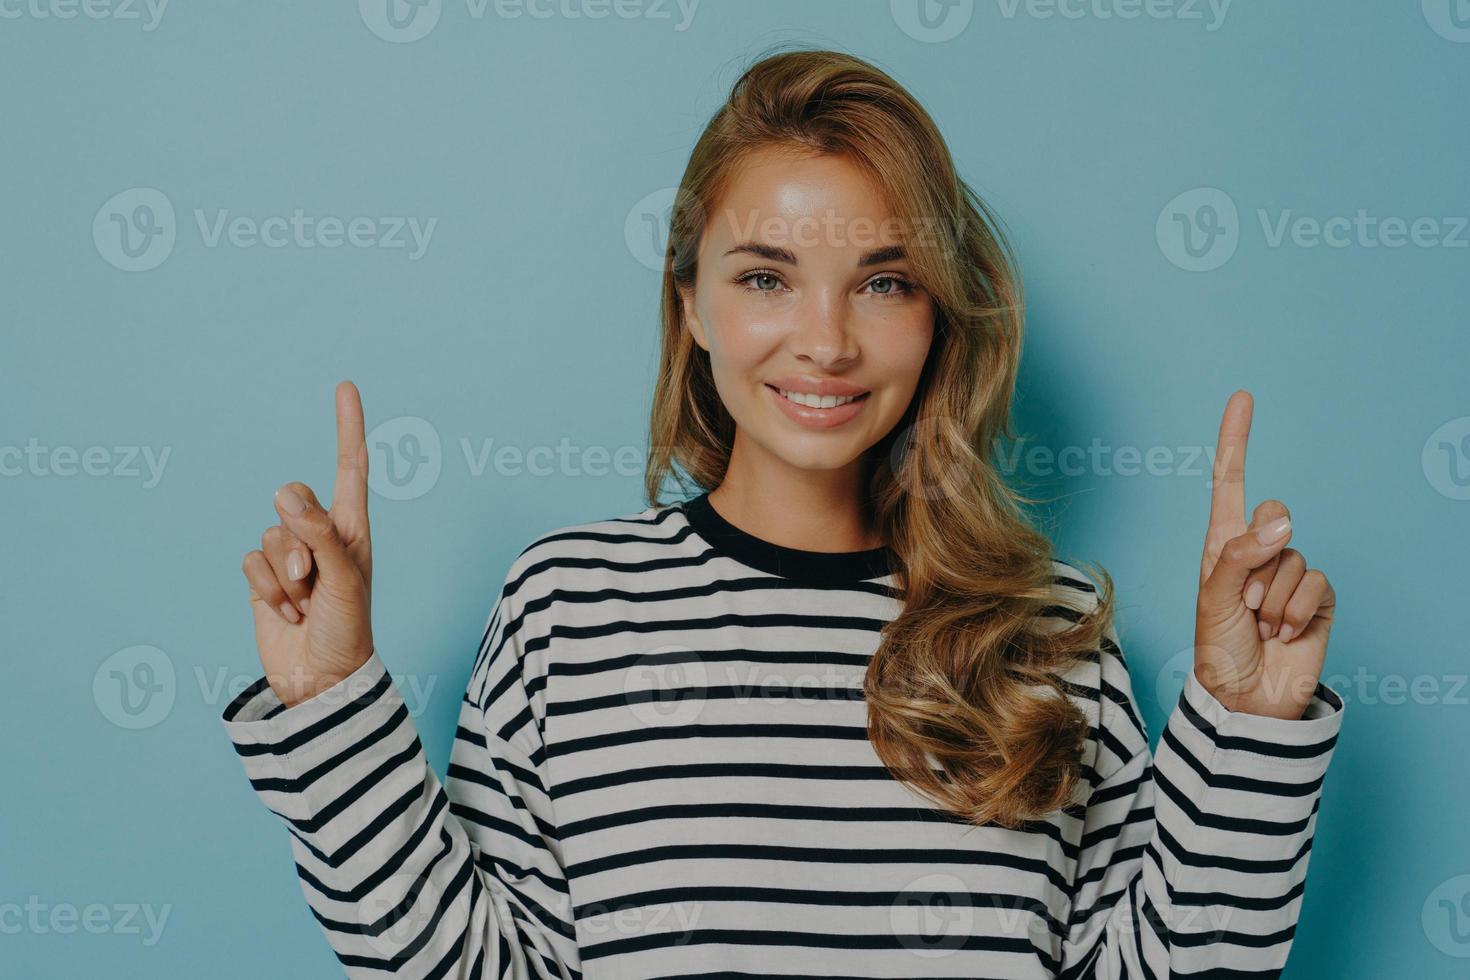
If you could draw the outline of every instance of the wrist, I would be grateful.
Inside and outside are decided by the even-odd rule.
[[[299,667],[295,667],[283,674],[267,674],[267,682],[285,708],[289,709],[314,699],[340,686],[359,671],[371,656],[371,650],[368,655],[358,663],[346,668],[323,673],[314,672],[310,673]]]
[[[1226,684],[1212,685],[1195,665],[1194,675],[1199,685],[1227,710],[1232,713],[1291,721],[1302,720],[1316,686],[1314,680],[1304,699],[1296,696],[1296,692],[1281,692],[1280,696],[1273,697],[1258,684],[1247,690],[1238,685]]]

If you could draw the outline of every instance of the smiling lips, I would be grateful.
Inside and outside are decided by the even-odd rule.
[[[794,376],[776,379],[765,386],[781,410],[792,420],[805,427],[818,429],[831,428],[845,423],[860,413],[870,392],[866,389],[834,379],[815,379]]]

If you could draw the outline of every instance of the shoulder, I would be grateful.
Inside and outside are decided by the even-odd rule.
[[[1095,609],[1100,598],[1097,584],[1086,574],[1073,565],[1058,559],[1052,559],[1053,591],[1060,603],[1084,613]]]
[[[637,567],[639,560],[686,539],[681,530],[687,525],[677,503],[631,509],[607,516],[553,526],[530,539],[509,563],[501,590],[501,600],[521,606],[539,597],[545,597],[557,589],[594,587],[612,571]]]
[[[544,682],[548,666],[547,649],[560,619],[559,601],[617,586],[621,569],[637,568],[635,557],[639,549],[657,548],[684,524],[675,504],[631,509],[619,514],[554,526],[532,537],[510,561],[485,623],[476,670],[486,672],[480,683],[492,688],[498,675],[516,674],[533,687]]]

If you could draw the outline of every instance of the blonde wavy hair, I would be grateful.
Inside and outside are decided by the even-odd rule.
[[[945,143],[925,109],[889,75],[855,56],[822,49],[767,54],[744,71],[697,141],[675,197],[663,270],[661,355],[651,413],[646,499],[658,507],[666,480],[707,491],[719,486],[730,460],[735,425],[717,393],[707,355],[685,326],[679,290],[694,287],[700,238],[738,162],[753,149],[775,147],[844,155],[887,192],[889,205],[909,229],[930,229],[904,240],[917,280],[935,300],[935,333],[914,399],[895,428],[865,454],[865,508],[897,559],[894,584],[903,601],[902,612],[884,626],[864,682],[870,742],[893,776],[968,823],[1017,827],[1075,802],[1084,777],[1082,751],[1090,726],[1061,677],[1080,661],[1098,656],[1112,612],[1112,582],[1105,569],[1096,568],[1097,602],[1088,609],[1059,605],[1050,540],[1029,521],[1025,507],[1039,502],[1008,486],[998,465],[1003,441],[1012,440],[1011,405],[1022,346],[1022,300],[1013,255],[991,210],[958,175]]]

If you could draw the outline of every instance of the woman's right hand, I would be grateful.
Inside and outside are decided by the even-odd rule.
[[[311,490],[301,482],[286,483],[275,492],[275,509],[282,522],[265,529],[259,549],[246,553],[242,567],[248,582],[259,656],[268,683],[287,707],[311,698],[355,672],[374,652],[370,618],[371,550],[368,516],[368,452],[365,444],[364,415],[358,391],[351,381],[342,381],[335,390],[338,459],[331,510],[324,510]]]

